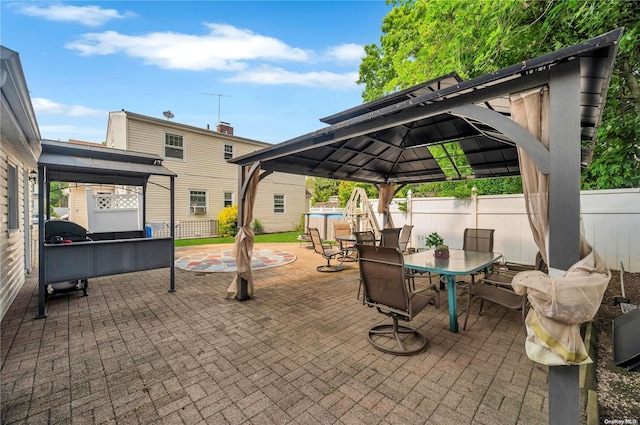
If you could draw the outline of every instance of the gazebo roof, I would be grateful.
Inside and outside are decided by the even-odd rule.
[[[162,158],[153,154],[134,152],[108,148],[101,146],[91,146],[48,140],[42,140],[42,151],[37,165],[46,167],[47,181],[56,181],[101,184],[115,184],[139,186],[143,186],[151,175],[170,176],[177,176],[173,172],[162,166]]]
[[[481,120],[482,111],[494,111],[510,119],[509,95],[548,85],[553,67],[563,63],[580,61],[580,135],[582,142],[582,166],[588,165],[605,101],[618,42],[623,30],[618,29],[586,41],[464,82],[453,73],[321,119],[330,126],[228,161],[245,166],[259,161],[263,170],[362,182],[407,184],[455,179],[498,177],[519,175],[518,155],[513,136],[494,128],[495,118]],[[440,151],[430,148],[441,145]]]

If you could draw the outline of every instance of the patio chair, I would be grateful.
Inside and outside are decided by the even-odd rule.
[[[410,239],[410,236],[412,231],[413,225],[404,225],[401,230],[399,238],[398,245],[399,249],[403,252],[406,252],[407,250]]]
[[[493,252],[494,229],[488,229],[466,228],[464,232],[463,246],[463,250],[479,251],[486,252]],[[470,274],[471,282],[463,280],[456,281],[457,287],[463,291],[462,294],[467,290],[469,286],[474,284],[476,274]],[[441,283],[441,289],[445,285]]]
[[[356,240],[356,244],[363,245],[376,245],[376,241],[375,234],[371,231],[363,231],[359,232],[354,232],[354,233]]]
[[[488,274],[477,282],[470,285],[467,294],[467,308],[463,328],[465,331],[470,308],[471,298],[476,297],[480,299],[480,306],[479,313],[481,316],[484,301],[492,302],[514,310],[521,310],[523,324],[526,316],[526,311],[527,295],[519,295],[514,292],[511,286],[512,279],[522,270],[515,271],[496,269]],[[548,269],[542,258],[541,254],[538,252],[536,256],[536,261],[533,269],[548,273]]]
[[[300,247],[304,246],[309,249],[313,248],[313,244],[312,243],[310,234],[308,232],[306,233],[301,233],[297,235],[297,240],[299,241]]]
[[[317,228],[309,228],[309,231],[315,252],[321,255],[327,260],[327,264],[316,267],[316,270],[320,272],[336,272],[342,270],[342,260],[339,265],[332,265],[330,260],[336,258],[342,254],[342,250],[334,247],[329,244],[324,244],[321,239]]]
[[[495,229],[466,228],[464,232],[463,250],[468,250],[488,252],[492,252],[493,250],[494,235]]]
[[[399,241],[400,233],[402,229],[400,228],[387,228],[380,231],[381,237],[380,245],[386,247],[399,248]]]
[[[354,241],[347,241],[336,238],[340,236],[347,236],[352,234],[352,232],[350,224],[345,222],[334,222],[334,233],[337,242],[339,246],[342,251],[342,255],[343,261],[357,261],[357,252]]]
[[[415,329],[397,324],[399,320],[409,322],[430,303],[435,304],[439,303],[439,293],[431,288],[426,288],[419,291],[410,291],[405,274],[403,254],[395,248],[357,244],[361,281],[364,286],[364,303],[371,308],[376,308],[379,313],[388,316],[392,319],[392,323],[373,326],[368,332],[368,338],[371,345],[378,350],[386,353],[398,355],[412,355],[423,351],[427,344],[426,338]]]

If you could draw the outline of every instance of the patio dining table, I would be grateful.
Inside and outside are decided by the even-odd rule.
[[[448,303],[450,326],[450,332],[458,333],[458,322],[456,288],[456,276],[472,274],[484,269],[488,270],[489,266],[501,258],[503,254],[495,252],[487,252],[464,250],[450,249],[450,256],[446,259],[442,259],[434,257],[434,250],[421,251],[407,254],[404,258],[404,267],[421,272],[430,272],[442,275],[446,278],[448,293]]]

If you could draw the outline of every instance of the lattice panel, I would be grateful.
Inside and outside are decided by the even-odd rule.
[[[95,203],[95,207],[97,210],[114,209],[134,209],[138,208],[138,195],[96,195],[94,198]]]

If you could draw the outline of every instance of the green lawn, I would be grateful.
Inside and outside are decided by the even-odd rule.
[[[293,242],[298,242],[297,237],[299,233],[295,231],[291,232],[257,235],[255,237],[255,243],[270,243]],[[226,244],[235,242],[235,237],[220,237],[218,238],[207,238],[185,239],[175,240],[175,247],[200,245],[205,244]]]

